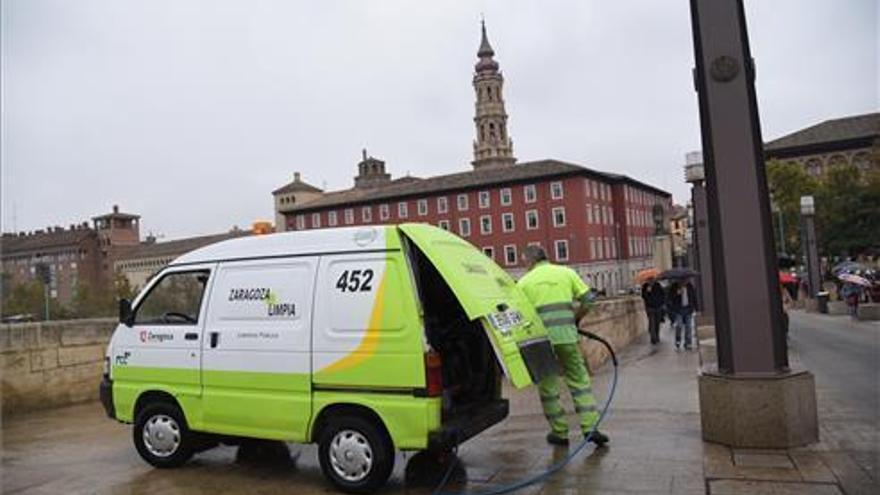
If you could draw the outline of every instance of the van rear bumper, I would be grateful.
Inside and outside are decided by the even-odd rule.
[[[100,401],[105,410],[106,414],[112,419],[116,419],[115,414],[115,408],[113,402],[113,394],[112,381],[108,376],[104,376],[101,381],[99,387],[99,395]]]
[[[458,412],[453,416],[443,420],[441,430],[429,433],[429,450],[440,450],[450,448],[462,443],[483,431],[505,419],[509,413],[509,402],[503,399],[475,405]]]

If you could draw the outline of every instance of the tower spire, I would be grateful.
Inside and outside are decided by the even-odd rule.
[[[473,143],[474,157],[472,164],[475,169],[512,165],[516,162],[512,150],[512,142],[507,133],[507,116],[502,95],[503,77],[499,70],[499,65],[493,58],[495,53],[489,42],[486,30],[485,21],[481,18],[481,41],[477,54],[479,59],[475,67],[475,73],[473,77],[473,84],[476,94],[476,110],[474,120],[476,128],[476,138]]]

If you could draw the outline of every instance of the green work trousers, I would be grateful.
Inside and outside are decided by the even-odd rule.
[[[556,357],[563,370],[563,374],[575,407],[575,411],[578,415],[582,432],[587,434],[593,427],[599,417],[596,400],[592,390],[590,377],[584,363],[583,357],[577,344],[559,344],[553,346]],[[540,382],[538,388],[544,414],[550,424],[552,432],[558,437],[568,437],[568,425],[565,413],[559,398],[558,376],[552,374]]]

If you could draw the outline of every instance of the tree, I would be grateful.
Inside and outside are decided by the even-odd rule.
[[[853,165],[844,165],[829,169],[819,189],[816,200],[818,236],[821,250],[826,256],[853,256],[880,251],[880,173],[876,169],[863,173]]]
[[[774,212],[773,217],[774,235],[778,244],[777,249],[782,252],[783,246],[788,253],[797,253],[800,249],[800,197],[807,195],[814,195],[818,189],[818,182],[800,165],[794,162],[784,162],[776,160],[771,160],[766,164],[768,186],[774,205],[779,212]],[[784,243],[779,239],[780,221],[783,225]]]

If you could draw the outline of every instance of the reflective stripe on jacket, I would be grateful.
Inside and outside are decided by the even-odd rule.
[[[589,288],[572,269],[564,266],[552,264],[546,261],[542,261],[537,264],[525,275],[520,279],[517,285],[525,294],[535,308],[547,329],[552,344],[576,343],[578,340],[573,301],[578,300],[584,304],[588,303]]]

